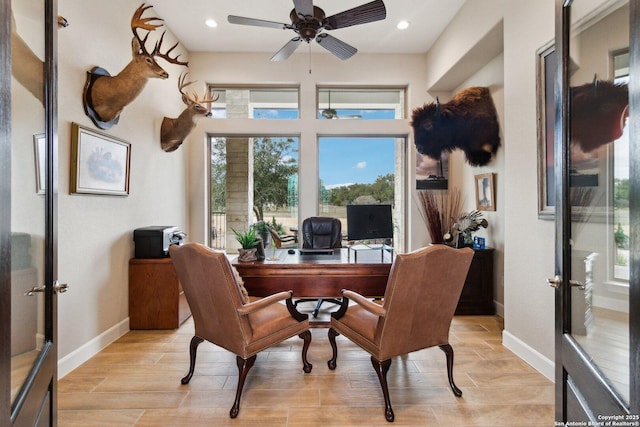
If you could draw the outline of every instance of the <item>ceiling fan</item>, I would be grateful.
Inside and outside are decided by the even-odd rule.
[[[321,115],[326,119],[358,119],[363,117],[359,114],[345,115],[339,115],[336,109],[331,108],[331,93],[332,92],[328,91],[328,108],[321,110]]]
[[[313,39],[319,44],[337,57],[343,60],[349,59],[357,52],[356,48],[324,32],[331,30],[382,20],[386,18],[386,9],[382,0],[376,0],[328,17],[321,8],[313,5],[313,0],[293,0],[294,8],[290,13],[291,24],[282,23],[232,15],[228,15],[228,22],[235,24],[293,30],[297,35],[276,52],[270,60],[275,61],[282,61],[290,57],[303,40],[309,44]]]

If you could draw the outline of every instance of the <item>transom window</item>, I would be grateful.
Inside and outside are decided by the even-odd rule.
[[[238,87],[210,86],[209,90],[214,97],[218,97],[217,101],[212,104],[212,118],[217,119],[235,119],[239,118],[262,119],[299,119],[299,89],[295,87],[280,87],[276,88],[254,87]]]
[[[405,88],[361,88],[319,87],[317,99],[318,109],[317,119],[360,119],[364,120],[383,119],[403,119],[405,115]]]

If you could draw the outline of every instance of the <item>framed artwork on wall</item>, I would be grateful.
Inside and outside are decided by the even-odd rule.
[[[71,163],[70,194],[97,194],[102,195],[125,196],[129,194],[130,161],[131,153],[131,144],[125,141],[106,134],[89,129],[73,123],[72,128]]]
[[[496,211],[495,192],[495,173],[485,173],[485,174],[474,175],[475,180],[476,210],[483,211]]]
[[[449,153],[443,152],[440,160],[435,160],[425,155],[420,154],[416,151],[416,190],[433,189],[439,189],[444,190],[448,189],[449,159]]]

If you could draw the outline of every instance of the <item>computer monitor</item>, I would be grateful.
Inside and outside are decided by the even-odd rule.
[[[374,239],[384,239],[393,238],[393,233],[392,212],[391,205],[347,205],[347,239],[351,241]]]

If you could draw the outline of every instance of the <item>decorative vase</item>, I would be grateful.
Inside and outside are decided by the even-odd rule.
[[[257,259],[257,254],[256,256],[257,249],[258,248],[254,247],[250,249],[238,249],[239,256],[238,257],[238,261],[241,262],[245,262],[256,261]]]

